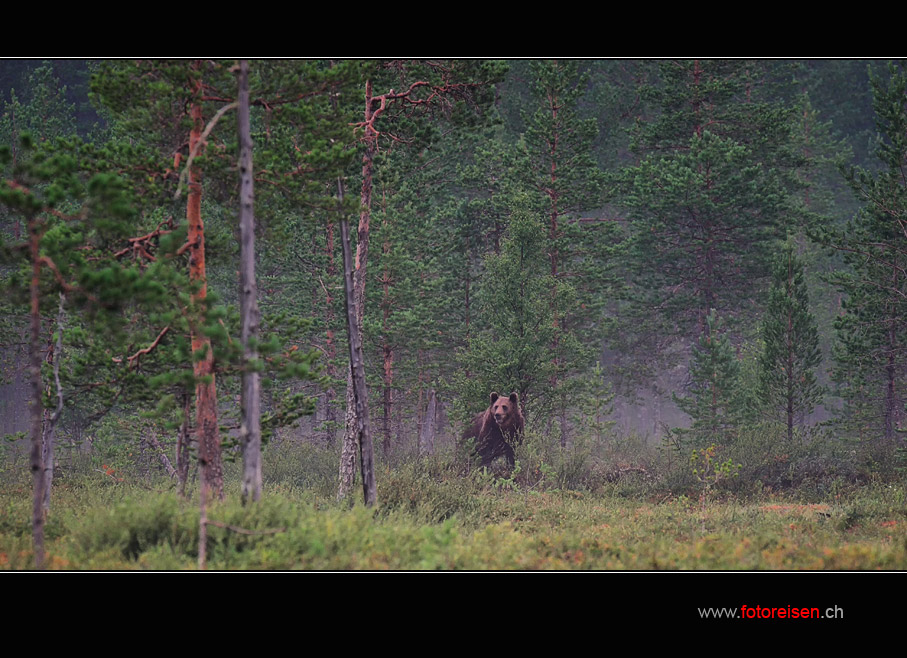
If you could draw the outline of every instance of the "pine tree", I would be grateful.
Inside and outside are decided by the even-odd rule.
[[[144,282],[133,269],[120,266],[105,248],[110,241],[128,233],[133,213],[130,192],[117,177],[90,167],[92,152],[74,139],[46,142],[39,148],[27,132],[20,137],[14,164],[12,148],[0,147],[0,165],[4,169],[0,184],[0,204],[21,220],[28,233],[26,244],[14,244],[9,252],[4,245],[0,252],[14,259],[14,268],[5,282],[7,295],[28,308],[28,359],[29,363],[31,466],[34,484],[32,524],[36,567],[42,569],[44,556],[44,514],[50,474],[44,471],[52,461],[52,432],[46,432],[45,421],[54,425],[62,409],[63,397],[59,366],[62,338],[64,306],[69,305],[79,309],[92,306],[100,333],[114,330],[116,312],[129,301],[140,297]],[[53,402],[45,397],[48,385],[42,372],[45,338],[43,316],[56,315],[55,337],[49,340],[53,381]],[[50,419],[45,417],[45,406],[56,409]]]
[[[762,324],[763,352],[760,357],[760,379],[762,398],[773,413],[781,412],[785,416],[788,441],[793,440],[795,422],[808,415],[823,399],[823,389],[817,382],[815,370],[821,361],[818,328],[814,317],[810,311],[808,295],[802,264],[795,252],[796,246],[789,240],[774,264],[768,302]]]
[[[858,167],[844,173],[854,192],[864,206],[843,231],[825,230],[818,237],[842,253],[850,271],[837,274],[832,279],[848,297],[842,303],[843,313],[837,323],[839,342],[836,352],[837,365],[834,377],[845,400],[845,413],[871,436],[880,436],[894,442],[903,413],[904,357],[907,353],[904,298],[907,293],[907,189],[903,175],[907,162],[907,74],[902,66],[889,65],[888,80],[871,74],[878,135],[876,155],[882,167],[875,173]]]
[[[571,259],[570,246],[565,242],[562,222],[565,216],[583,211],[597,209],[602,203],[602,177],[592,156],[592,146],[598,130],[594,119],[581,119],[578,111],[579,101],[587,91],[588,75],[581,74],[575,61],[542,60],[530,62],[532,104],[539,106],[531,113],[524,113],[523,120],[526,127],[524,138],[526,152],[531,174],[530,183],[545,200],[548,219],[549,255],[551,274],[557,281],[566,262]]]
[[[162,174],[176,179],[179,194],[185,191],[186,198],[183,211],[186,217],[189,278],[194,287],[190,302],[197,316],[190,323],[195,385],[196,431],[203,486],[220,499],[224,494],[222,454],[218,418],[214,351],[209,330],[218,331],[215,318],[209,313],[208,280],[205,240],[206,232],[202,214],[203,170],[212,168],[206,154],[211,152],[212,131],[221,116],[231,108],[235,91],[232,78],[223,63],[203,61],[145,61],[135,62],[106,62],[93,79],[92,90],[118,118],[124,129],[140,135],[153,135],[156,143],[149,145],[172,163],[172,168]]]
[[[633,328],[653,336],[649,350],[666,334],[695,336],[707,330],[706,319],[713,309],[729,320],[752,314],[759,308],[759,283],[768,277],[772,247],[779,234],[779,226],[790,216],[787,194],[794,184],[792,174],[800,160],[790,148],[790,112],[773,102],[760,100],[760,68],[750,61],[661,61],[658,82],[642,88],[643,97],[653,109],[653,118],[638,122],[633,147],[642,160],[625,172],[625,190],[621,201],[630,219],[631,238],[627,261],[633,284],[625,313]]]
[[[446,300],[435,292],[444,274],[438,268],[438,251],[442,248],[443,228],[436,219],[437,191],[444,187],[433,146],[416,154],[401,149],[387,154],[378,168],[376,187],[378,199],[373,214],[372,238],[378,247],[375,251],[372,271],[374,284],[368,287],[364,331],[368,350],[377,356],[382,366],[380,405],[384,455],[389,455],[393,443],[392,430],[394,416],[421,417],[428,394],[440,374],[438,366],[444,361],[438,352],[449,323],[446,313]]]
[[[364,75],[365,109],[357,128],[361,130],[362,156],[359,223],[356,247],[353,300],[360,328],[363,324],[368,266],[376,158],[381,141],[427,143],[432,135],[432,124],[424,120],[429,114],[441,112],[468,121],[464,105],[471,109],[487,104],[491,99],[491,85],[502,75],[502,67],[494,62],[454,60],[450,61],[414,61],[395,60],[378,62]],[[361,426],[362,419],[357,417],[351,371],[348,382],[346,433],[341,457],[339,496],[343,498],[352,486],[356,428]]]
[[[561,446],[569,440],[569,402],[581,386],[580,378],[588,371],[601,339],[604,311],[609,299],[608,269],[613,245],[618,242],[614,225],[596,217],[604,201],[603,175],[593,157],[593,147],[598,131],[595,118],[582,116],[582,104],[589,92],[588,64],[571,61],[546,60],[515,64],[515,78],[525,82],[525,90],[511,80],[505,88],[517,93],[526,110],[521,110],[519,122],[511,119],[513,135],[501,124],[483,134],[466,166],[461,169],[461,179],[468,196],[457,217],[463,256],[459,270],[463,272],[464,292],[469,292],[481,276],[482,255],[500,254],[509,219],[515,208],[527,206],[544,213],[547,242],[545,248],[552,285],[547,296],[553,315],[552,358],[551,377],[545,397],[551,411],[545,425],[558,421]],[[473,326],[475,307],[464,304],[476,297],[463,294],[464,306],[468,311],[468,328]],[[469,332],[468,350],[474,334]]]
[[[49,62],[45,61],[31,67],[19,90],[9,89],[9,100],[0,102],[0,144],[9,148],[10,165],[15,167],[21,157],[28,161],[33,157],[35,148],[50,147],[57,138],[73,138],[76,133],[75,107],[66,100],[67,88],[55,74]],[[0,433],[20,431],[28,425],[23,421],[24,409],[21,403],[25,394],[25,375],[28,369],[23,351],[17,347],[21,340],[0,340],[3,369],[0,381],[0,416],[4,417],[0,425]],[[0,332],[5,336],[19,335],[27,324],[17,308],[11,307],[9,297],[0,301]],[[0,240],[7,237],[19,242],[23,235],[22,215],[0,205]],[[54,342],[48,341],[46,363],[59,363],[59,355]],[[44,450],[49,463],[53,458],[52,441],[46,440]],[[47,469],[46,505],[49,501],[52,470]],[[45,410],[45,430],[49,432],[50,410]],[[24,136],[30,146],[23,149]]]
[[[554,360],[552,388],[559,393],[560,444],[567,446],[567,409],[571,395],[560,379],[560,373],[569,372],[576,363],[576,352],[571,348],[578,342],[575,327],[578,304],[573,296],[562,295],[559,287],[566,276],[582,280],[598,265],[592,257],[593,251],[583,248],[594,243],[598,232],[581,230],[579,213],[597,210],[603,202],[603,177],[592,156],[592,147],[598,131],[595,119],[579,117],[579,103],[587,91],[589,75],[581,72],[576,61],[543,60],[531,62],[531,100],[536,110],[522,116],[526,128],[523,138],[531,174],[529,183],[544,200],[548,222],[548,253],[552,280],[551,299],[555,328],[553,342]],[[592,312],[593,299],[599,303],[606,295],[599,275],[596,293],[584,306],[587,318]]]
[[[235,154],[238,148],[234,123],[223,118],[236,108],[237,91],[231,62],[193,60],[179,61],[104,62],[93,79],[94,94],[108,108],[115,123],[111,147],[124,169],[143,172],[148,180],[158,182],[158,196],[144,197],[147,215],[169,213],[187,218],[180,228],[186,241],[175,249],[187,270],[192,293],[185,307],[192,347],[186,358],[193,368],[196,411],[194,429],[199,441],[199,458],[204,467],[205,485],[216,495],[224,494],[214,374],[233,376],[242,359],[230,334],[239,332],[238,316],[215,303],[214,285],[234,296],[236,281],[219,282],[208,272],[206,241],[218,232],[217,213],[226,206],[236,208]],[[260,187],[259,204],[268,203],[272,221],[265,227],[278,234],[279,220],[291,208],[305,207],[307,213],[321,212],[320,222],[336,203],[327,190],[349,158],[343,152],[351,140],[348,121],[343,121],[344,130],[337,132],[329,97],[337,78],[327,62],[250,61],[250,122],[263,137],[254,175]],[[258,341],[261,361],[267,361],[269,370],[292,378],[311,379],[314,351],[280,348],[277,336]],[[286,393],[284,401],[272,400],[273,411],[262,418],[262,436],[266,437],[278,423],[289,422],[308,409],[301,394]],[[263,318],[263,327],[273,330],[280,319]],[[331,133],[321,130],[327,121],[335,130]],[[274,358],[277,350],[282,351],[290,359]],[[145,156],[143,162],[137,162],[136,151]],[[124,141],[132,145],[131,150],[123,148]],[[210,221],[203,222],[203,208]],[[274,197],[287,201],[279,206]]]

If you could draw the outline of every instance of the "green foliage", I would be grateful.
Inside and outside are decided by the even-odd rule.
[[[43,305],[57,305],[59,292],[65,294],[68,303],[88,309],[88,317],[115,334],[119,329],[117,315],[120,310],[141,295],[147,283],[138,270],[117,260],[106,248],[109,243],[128,234],[134,225],[135,218],[131,192],[118,177],[95,170],[101,164],[94,158],[95,150],[75,139],[47,142],[34,147],[28,139],[23,139],[17,162],[9,165],[0,188],[0,204],[27,226],[39,242],[39,296]],[[12,259],[5,283],[11,302],[26,304],[33,265],[28,250],[21,245],[7,255]]]
[[[637,275],[646,280],[649,292],[644,294],[644,303],[659,308],[672,322],[688,332],[713,308],[725,314],[745,310],[754,282],[767,275],[769,249],[776,234],[774,224],[783,203],[782,191],[745,146],[707,131],[688,139],[685,148],[669,155],[650,155],[630,172],[631,193],[624,197],[634,221],[632,256]]]
[[[162,544],[175,553],[194,553],[198,547],[197,511],[188,507],[175,496],[171,495],[148,496],[143,499],[125,499],[109,509],[99,511],[87,519],[83,525],[73,533],[73,539],[83,559],[91,559],[99,555],[115,555],[126,560],[135,560],[144,553]],[[190,523],[195,515],[195,524]]]
[[[689,460],[692,472],[697,481],[702,485],[704,496],[708,496],[712,489],[729,479],[737,477],[743,465],[734,463],[732,459],[728,459],[722,462],[718,461],[718,446],[713,444],[701,450],[694,449],[691,453]]]
[[[841,252],[849,269],[835,272],[830,278],[846,296],[842,303],[843,312],[836,321],[838,337],[835,354],[836,365],[833,376],[844,403],[840,417],[850,434],[866,439],[881,437],[894,442],[899,419],[903,416],[904,353],[905,309],[903,300],[907,284],[905,277],[903,217],[907,206],[907,187],[904,183],[903,172],[907,157],[907,73],[891,64],[888,81],[871,75],[878,135],[875,154],[882,168],[876,172],[857,167],[844,173],[856,196],[865,205],[842,231],[829,228],[818,233],[818,238]]]
[[[720,319],[713,308],[707,319],[707,328],[699,340],[698,346],[694,349],[690,369],[691,382],[689,395],[681,398],[675,394],[673,398],[678,407],[691,418],[690,428],[675,428],[670,432],[677,448],[696,447],[705,447],[713,443],[727,444],[735,439],[742,408],[738,385],[740,366],[727,334],[723,329]]]
[[[340,208],[336,193],[336,180],[347,173],[360,154],[354,147],[355,141],[352,125],[360,110],[361,78],[365,64],[355,60],[332,61],[314,60],[261,60],[250,62],[250,94],[254,100],[252,118],[256,183],[256,223],[270,240],[272,248],[293,250],[300,230],[310,232],[313,227],[336,221],[335,214]],[[346,201],[344,210],[356,213],[355,198],[352,194]]]
[[[555,220],[563,214],[589,210],[600,206],[602,199],[602,176],[592,156],[592,146],[599,131],[595,119],[579,117],[579,105],[588,88],[589,74],[581,73],[576,60],[535,60],[530,63],[530,90],[532,111],[524,111],[522,117],[525,128],[523,139],[529,165],[531,185],[548,201],[548,210]],[[561,242],[561,236],[553,235],[557,248],[570,250],[572,246]]]
[[[505,390],[518,392],[523,407],[531,422],[542,418],[552,409],[553,401],[545,384],[556,374],[552,348],[554,335],[551,295],[553,281],[545,266],[545,235],[539,217],[524,200],[522,204],[513,207],[506,236],[502,243],[500,255],[489,255],[485,261],[485,271],[478,294],[483,330],[475,334],[460,358],[462,374],[457,385],[463,399],[470,401],[472,409],[485,408],[489,391]],[[569,290],[563,285],[559,293],[567,297]]]
[[[495,379],[516,382],[531,419],[549,424],[559,417],[564,443],[576,414],[576,399],[599,343],[611,285],[609,263],[618,236],[609,223],[580,218],[581,213],[595,212],[604,202],[603,177],[593,158],[593,145],[598,131],[596,119],[581,115],[581,104],[587,95],[589,76],[576,61],[544,60],[516,66],[525,77],[524,106],[520,113],[519,135],[507,136],[504,125],[481,136],[473,150],[474,158],[459,170],[467,198],[456,211],[464,261],[457,266],[466,294],[460,299],[480,301],[479,314],[473,315],[473,306],[466,309],[468,322],[475,316],[481,336],[470,329],[466,351],[474,354],[461,362],[466,368],[458,377],[472,381],[466,405],[475,408],[488,393],[491,367],[510,367]],[[501,269],[515,249],[513,240],[526,240],[512,224],[518,210],[536,214],[539,232],[535,243],[526,242],[537,261],[531,269],[525,265]],[[506,296],[527,299],[535,295],[532,330],[527,336],[524,326],[507,326],[502,312],[525,313],[527,306],[517,310]],[[498,353],[505,349],[521,350],[510,355],[518,363],[506,365],[487,349],[488,312],[498,315],[493,322]],[[531,288],[506,290],[496,281],[515,276],[532,280]],[[471,297],[471,283],[479,276],[479,294]],[[483,301],[491,289],[497,300],[490,305]],[[484,256],[484,272],[473,266]],[[484,373],[476,377],[473,366]],[[491,390],[506,388],[496,383]],[[512,79],[503,88],[512,89]]]
[[[589,438],[587,434],[579,433],[569,446],[565,448],[561,447],[559,439],[552,433],[544,433],[530,429],[526,434],[524,444],[516,449],[517,462],[521,467],[518,479],[519,488],[524,492],[535,491],[590,491],[599,488],[602,483],[602,478],[596,467],[602,447],[594,438]]]
[[[67,101],[67,88],[54,73],[52,66],[46,61],[30,72],[25,82],[24,93],[21,100],[14,89],[10,90],[10,99],[0,106],[0,144],[10,148],[10,157],[14,160],[18,159],[20,151],[20,141],[25,134],[29,135],[29,140],[40,144],[60,138],[73,137],[76,133],[75,106]]]
[[[615,396],[612,387],[605,377],[605,372],[600,363],[596,363],[589,372],[578,378],[576,390],[571,391],[566,405],[570,413],[570,420],[575,426],[580,437],[592,437],[595,442],[600,444],[604,442],[606,435],[613,435],[614,422],[608,419],[613,410],[612,402]]]
[[[795,245],[789,240],[775,261],[766,312],[762,324],[762,337],[764,348],[760,358],[760,382],[764,401],[776,417],[779,413],[785,416],[788,429],[788,439],[792,440],[795,420],[800,420],[822,402],[824,391],[817,381],[815,370],[821,361],[818,330],[815,319],[810,310],[808,294],[801,262],[795,252]]]
[[[376,158],[378,172],[375,182],[376,195],[382,199],[372,210],[370,278],[366,287],[366,310],[363,326],[367,349],[390,365],[392,369],[384,372],[380,388],[383,392],[392,386],[395,395],[409,388],[418,398],[418,390],[432,387],[449,367],[449,361],[439,355],[449,354],[460,335],[452,299],[440,293],[449,282],[449,273],[444,270],[443,263],[449,256],[445,251],[449,244],[446,229],[436,215],[441,196],[435,186],[443,186],[443,169],[433,163],[434,155],[427,152],[414,154],[404,149]]]
[[[715,309],[736,333],[749,327],[758,313],[775,243],[784,226],[796,216],[791,195],[799,186],[795,175],[804,162],[792,145],[793,112],[766,91],[767,67],[756,61],[659,61],[639,91],[647,109],[634,128],[633,147],[640,159],[622,172],[620,200],[629,221],[629,235],[623,260],[629,282],[622,294],[618,322],[614,328],[615,348],[640,365],[630,375],[634,387],[684,358],[676,337],[689,341],[700,334],[708,314]]]

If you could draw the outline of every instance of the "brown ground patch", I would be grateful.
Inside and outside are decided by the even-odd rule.
[[[788,513],[798,513],[811,512],[825,514],[829,514],[831,510],[829,505],[823,504],[774,504],[760,506],[760,509],[767,512]]]

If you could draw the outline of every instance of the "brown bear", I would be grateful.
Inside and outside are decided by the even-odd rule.
[[[475,417],[471,426],[463,435],[464,440],[475,439],[473,455],[481,457],[481,466],[488,466],[498,457],[505,456],[511,468],[515,466],[514,446],[523,443],[524,419],[519,404],[519,398],[517,392],[512,392],[508,398],[501,397],[495,391],[490,394],[490,408]]]

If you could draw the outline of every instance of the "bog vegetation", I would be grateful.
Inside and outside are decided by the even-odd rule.
[[[907,567],[905,418],[907,247],[907,72],[900,63],[857,61],[298,60],[5,61],[0,68],[0,343],[3,371],[0,394],[0,569],[899,569]],[[517,394],[527,430],[509,458],[478,466],[483,447],[460,436],[494,391]]]

